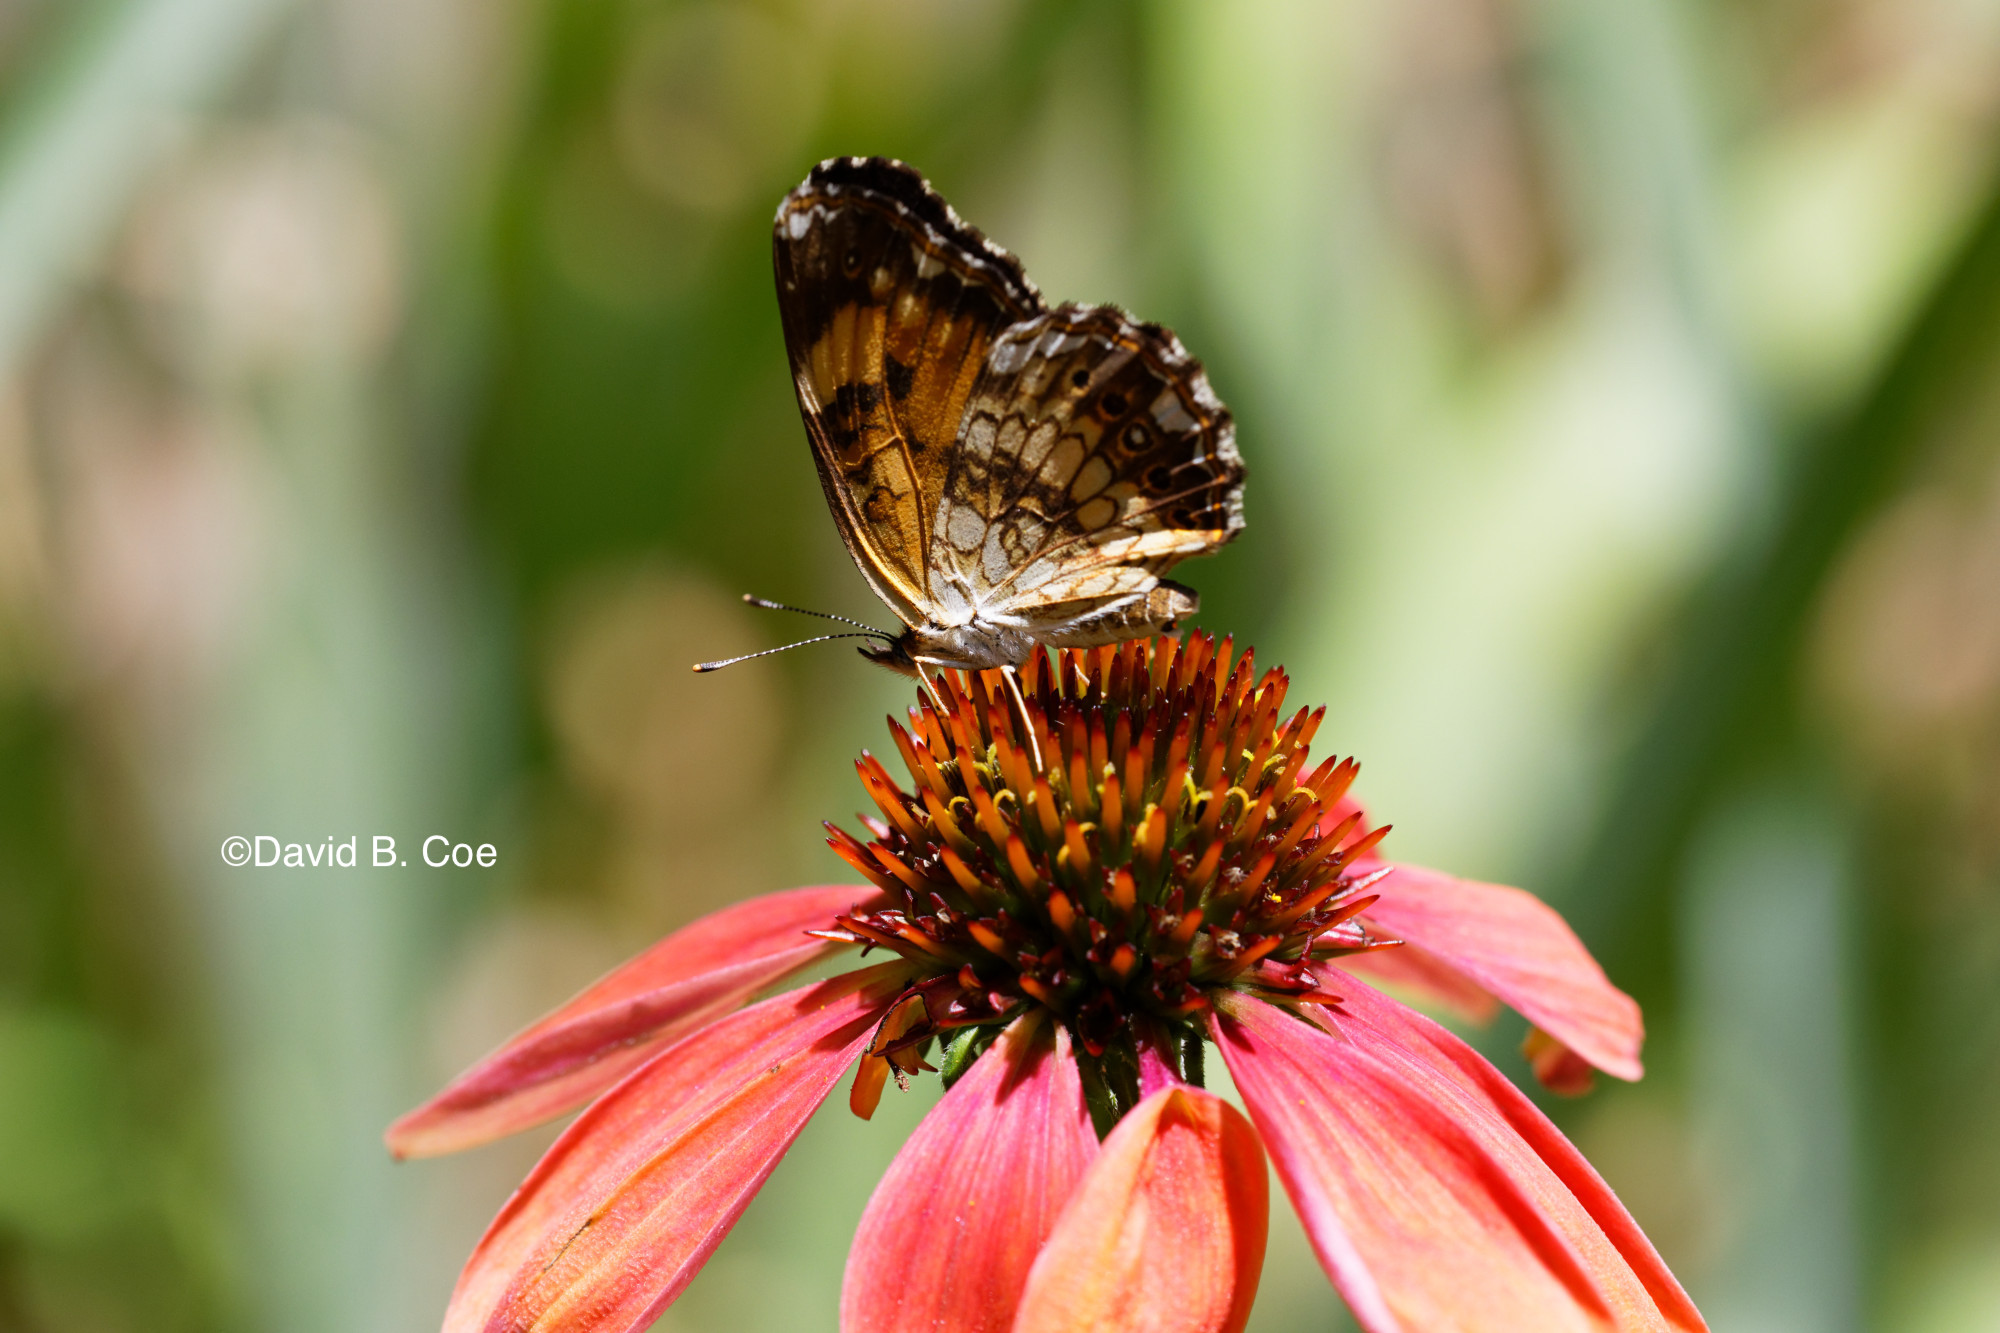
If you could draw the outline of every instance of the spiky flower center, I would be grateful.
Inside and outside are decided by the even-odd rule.
[[[1218,988],[1248,989],[1291,1002],[1327,1002],[1312,962],[1377,946],[1355,919],[1376,876],[1352,869],[1387,830],[1359,831],[1359,816],[1327,820],[1358,771],[1353,761],[1328,759],[1308,771],[1309,746],[1325,709],[1280,718],[1288,677],[1275,667],[1256,678],[1252,652],[1233,662],[1231,641],[1198,635],[1034,656],[1020,669],[1018,699],[1003,672],[942,673],[906,728],[889,720],[910,790],[867,752],[856,766],[880,817],[862,816],[869,842],[828,824],[833,848],[888,895],[886,905],[840,918],[840,935],[902,954],[920,978],[890,1015],[872,1051],[902,1072],[918,1068],[931,1039],[950,1035],[944,1066],[948,1080],[1018,1011],[1038,1004],[1053,1013],[1085,1054],[1086,1084],[1122,1108],[1133,1098],[1139,1045],[1171,1054],[1184,1076],[1197,1081],[1204,1019]]]

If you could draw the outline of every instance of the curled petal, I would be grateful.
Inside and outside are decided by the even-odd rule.
[[[1561,1043],[1538,1028],[1531,1027],[1521,1045],[1521,1052],[1528,1061],[1538,1081],[1549,1090],[1564,1096],[1579,1096],[1590,1092],[1594,1081],[1590,1065]]]
[[[1317,1012],[1325,1028],[1244,996],[1224,1000],[1215,1025],[1224,1057],[1323,1265],[1368,1333],[1414,1333],[1439,1327],[1548,1333],[1558,1330],[1701,1330],[1702,1319],[1627,1213],[1573,1147],[1505,1079],[1448,1032],[1354,981],[1339,1012]]]
[[[859,1119],[870,1120],[878,1105],[891,1068],[890,1058],[880,1052],[901,1038],[928,1015],[923,996],[913,992],[903,997],[886,1015],[878,1032],[858,1062],[850,1097],[850,1109]]]
[[[1374,889],[1381,898],[1366,911],[1365,919],[1381,932],[1421,945],[1599,1069],[1623,1079],[1636,1080],[1644,1073],[1638,1054],[1643,1040],[1643,1024],[1637,1003],[1613,985],[1558,913],[1521,889],[1465,880],[1418,867],[1400,865]]]
[[[1097,1148],[1066,1031],[1052,1034],[1040,1010],[1018,1019],[949,1091],[908,1140],[877,1187],[864,1213],[848,1259],[841,1301],[842,1333],[1002,1333],[1009,1328],[1031,1265]]]
[[[722,1019],[669,1047],[591,1105],[555,1143],[487,1230],[460,1278],[445,1319],[444,1333],[621,1333],[646,1327],[680,1293],[723,1237],[844,1070],[866,1045],[883,1012],[908,982],[907,967],[890,963],[778,996]]]
[[[713,913],[662,939],[514,1037],[459,1076],[434,1098],[397,1120],[384,1137],[397,1158],[432,1156],[477,1146],[571,1111],[613,1084],[681,1036],[734,1009],[758,991],[848,946],[805,936],[804,931],[829,926],[836,914],[880,896],[873,888],[826,885],[763,896]]]
[[[1012,1333],[1238,1333],[1247,1322],[1261,1270],[1268,1225],[1268,1184],[1264,1154],[1252,1126],[1230,1105],[1199,1089],[1167,1087],[1143,1100],[1109,1135],[1031,1270]]]

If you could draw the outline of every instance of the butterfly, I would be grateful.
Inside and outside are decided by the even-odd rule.
[[[778,206],[773,239],[778,302],[796,393],[824,493],[845,544],[869,584],[905,627],[860,650],[871,659],[919,677],[925,667],[1012,668],[1039,647],[1088,647],[1167,630],[1199,607],[1196,592],[1161,576],[1180,560],[1216,550],[1243,530],[1243,473],[1230,415],[1174,334],[1111,306],[1047,305],[1017,259],[962,221],[916,170],[890,158],[824,160]]]

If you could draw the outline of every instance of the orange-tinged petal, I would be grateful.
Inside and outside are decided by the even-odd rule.
[[[878,1032],[858,1062],[850,1096],[850,1111],[860,1119],[871,1119],[878,1105],[891,1069],[890,1058],[878,1052],[906,1036],[910,1029],[927,1017],[927,1009],[921,994],[913,992],[903,997],[884,1019]]]
[[[1380,897],[1363,918],[1379,931],[1423,946],[1512,1007],[1591,1064],[1621,1079],[1635,1080],[1642,1076],[1643,1024],[1638,1005],[1611,982],[1559,914],[1531,894],[1515,888],[1466,880],[1418,867],[1397,864],[1394,872],[1372,888]]]
[[[1589,1064],[1567,1047],[1539,1028],[1531,1027],[1521,1045],[1521,1052],[1528,1061],[1538,1081],[1551,1091],[1564,1096],[1580,1096],[1589,1092],[1594,1084],[1593,1071]]]
[[[842,1333],[1006,1333],[1035,1256],[1097,1149],[1066,1031],[1051,1032],[1040,1010],[1018,1019],[945,1095],[900,1151],[867,1205],[849,1256],[840,1304]]]
[[[1499,1010],[1498,1000],[1464,973],[1420,944],[1407,942],[1392,948],[1385,948],[1339,958],[1338,966],[1422,1003],[1431,1004],[1466,1021],[1479,1024],[1490,1022]]]
[[[1238,1333],[1247,1322],[1261,1271],[1268,1226],[1268,1183],[1264,1154],[1253,1127],[1234,1107],[1199,1089],[1182,1086],[1157,1091],[1124,1117],[1106,1140],[1031,1270],[1012,1333]]]
[[[591,1105],[557,1141],[492,1223],[461,1275],[444,1322],[445,1333],[623,1333],[648,1326],[691,1280],[851,1061],[866,1046],[881,1015],[908,982],[906,965],[887,964],[780,995],[717,1021],[665,1050]]]
[[[767,895],[713,913],[668,936],[512,1038],[454,1080],[434,1098],[399,1119],[384,1136],[398,1158],[423,1157],[461,1150],[516,1132],[575,1109],[657,1054],[665,1045],[738,1006],[761,989],[848,946],[805,936],[805,930],[830,927],[836,914],[881,897],[873,887],[824,886]]]
[[[1702,1327],[1701,1317],[1639,1227],[1597,1172],[1532,1101],[1471,1047],[1435,1023],[1378,993],[1352,986],[1339,1014],[1313,1010],[1312,1020],[1335,1031],[1362,1021],[1422,1060],[1435,1072],[1456,1082],[1460,1089],[1513,1129],[1553,1171],[1622,1254],[1673,1326]]]
[[[1411,1333],[1444,1328],[1554,1333],[1560,1330],[1700,1330],[1706,1325],[1630,1217],[1572,1146],[1495,1070],[1437,1025],[1352,981],[1339,1011],[1314,1011],[1326,1029],[1246,996],[1222,1000],[1216,1026],[1224,1057],[1327,1273],[1368,1333]]]

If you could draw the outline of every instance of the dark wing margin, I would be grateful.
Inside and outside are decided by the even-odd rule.
[[[887,158],[835,158],[821,163],[780,204],[774,224],[774,262],[780,312],[795,388],[824,492],[843,538],[870,585],[908,625],[928,619],[927,567],[931,532],[963,411],[995,338],[1008,326],[1043,311],[1042,299],[1016,259],[962,220],[913,168]]]

